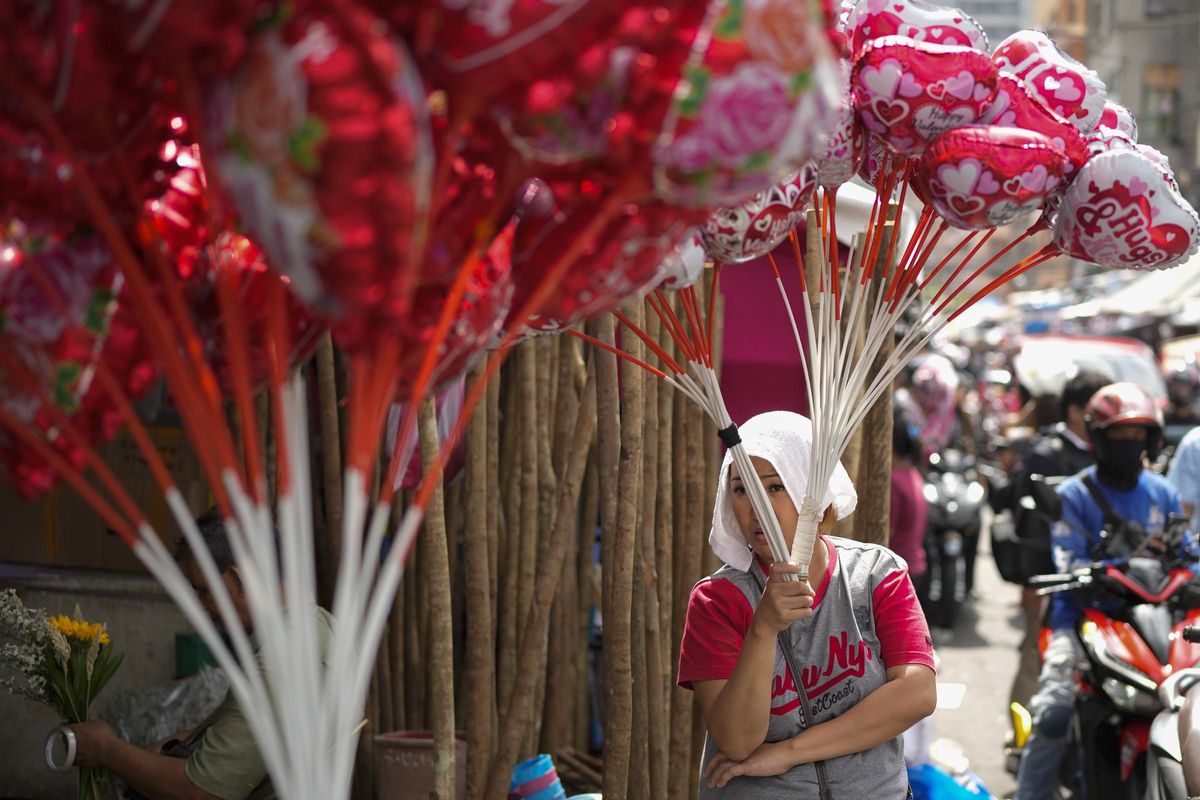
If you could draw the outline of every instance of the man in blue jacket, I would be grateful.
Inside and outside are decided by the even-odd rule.
[[[1052,535],[1057,569],[1066,572],[1093,563],[1107,517],[1117,516],[1128,523],[1140,524],[1149,538],[1163,534],[1168,517],[1180,514],[1179,496],[1164,478],[1144,468],[1146,456],[1158,448],[1163,426],[1163,415],[1153,399],[1133,383],[1114,383],[1100,389],[1087,404],[1085,417],[1096,464],[1061,484],[1062,519],[1053,526]],[[1073,630],[1083,606],[1074,591],[1054,594],[1050,612],[1052,636],[1044,656],[1038,691],[1031,702],[1033,729],[1021,762],[1016,800],[1048,800],[1053,797],[1072,713],[1076,685],[1075,670],[1083,658]]]

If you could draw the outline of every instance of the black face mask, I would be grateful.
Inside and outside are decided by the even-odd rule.
[[[1093,447],[1095,452],[1098,475],[1104,483],[1116,489],[1129,490],[1136,486],[1143,468],[1143,458],[1147,450],[1146,441],[1122,440],[1111,440],[1105,434],[1093,435]]]

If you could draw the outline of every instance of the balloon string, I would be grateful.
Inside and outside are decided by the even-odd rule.
[[[827,260],[830,270],[831,288],[833,296],[833,308],[835,320],[840,321],[841,317],[841,305],[838,260],[838,251],[836,239],[832,233],[837,229],[833,220],[834,208],[829,194],[823,194],[824,214],[828,221],[823,231],[826,235],[826,245],[829,255]]]
[[[799,242],[799,237],[794,227],[789,233],[789,238],[792,247],[794,259],[797,266],[802,294],[807,294],[808,290],[805,273],[805,265],[803,256]],[[778,271],[776,266],[776,273],[778,277]]]
[[[707,336],[711,346],[713,339],[716,300],[718,289],[719,279],[722,267],[720,262],[714,263],[713,272],[709,295],[707,323],[708,325]]]
[[[889,238],[888,248],[885,265],[891,265],[899,235],[908,187],[911,181],[911,163],[904,166],[904,171],[897,208],[896,218],[892,234]]]
[[[891,300],[902,282],[903,271],[902,267],[908,263],[911,258],[915,248],[919,247],[925,236],[933,220],[933,210],[926,205],[918,219],[913,235],[908,240],[904,253],[892,274],[884,296],[884,300]],[[890,253],[889,260],[884,266],[885,272],[890,265]],[[897,238],[894,232],[892,239]]]
[[[618,310],[613,310],[614,316],[641,339],[656,355],[673,374],[686,374],[686,369],[682,366],[656,341],[645,333],[640,327],[636,325],[624,314]],[[647,296],[647,301],[663,323],[665,328],[669,328],[664,316],[657,306],[658,299],[652,294]]]
[[[252,500],[257,504],[263,500],[260,493],[265,475],[259,441],[249,364],[249,346],[245,320],[237,294],[241,282],[231,269],[217,262],[212,252],[210,260],[216,272],[217,295],[233,390],[245,460],[245,485]],[[210,244],[210,250],[216,249]]]
[[[957,254],[963,247],[973,240],[979,232],[978,230],[972,230],[968,235],[962,238],[959,242],[921,282],[918,288],[922,292],[926,287]]]
[[[864,252],[868,269],[867,279],[874,275],[875,268],[874,247],[874,241],[877,235],[881,210],[884,205],[886,179],[891,157],[890,153],[886,153],[875,178],[874,185],[875,193],[866,228],[866,237],[864,243]]]
[[[660,317],[664,315],[669,322],[667,327],[669,332],[686,359],[691,362],[702,362],[702,356],[696,343],[692,342],[678,317],[665,296],[659,294],[659,304],[662,310]]]
[[[1050,243],[1012,267],[1000,276],[989,283],[949,316],[947,322],[951,322],[973,305],[996,288],[1010,281],[1016,277],[1041,264],[1057,256],[1061,253],[1054,244]]]
[[[928,238],[928,243],[922,242],[923,248],[910,265],[905,267],[905,273],[898,291],[892,299],[893,308],[898,306],[909,289],[915,285],[921,271],[925,266],[942,236],[949,227],[948,223],[943,220],[932,237],[928,237],[928,232],[932,225],[927,226],[923,239]]]
[[[698,317],[698,311],[696,307],[696,298],[693,286],[688,286],[679,293],[682,306],[686,315],[701,363],[708,367],[711,367],[708,349],[708,345],[704,340],[702,331],[703,327]]]
[[[965,258],[960,262],[958,266],[950,276],[939,288],[930,302],[931,306],[937,304],[939,300],[946,291],[951,288],[958,276],[996,232],[997,229],[991,228],[984,234]]]
[[[281,279],[274,276],[267,285],[266,298],[268,313],[268,325],[267,348],[271,390],[270,397],[275,430],[275,452],[277,496],[283,497],[289,494],[292,487],[289,436],[285,433],[288,429],[288,421],[283,402],[284,385],[287,381],[288,365],[291,353],[291,346],[286,294],[288,290]]]
[[[965,280],[961,286],[957,287],[953,293],[943,300],[935,313],[941,314],[949,304],[981,275],[986,270],[1020,243],[1035,233],[1035,229],[1032,227],[1015,238],[978,268]]]
[[[614,346],[599,340],[587,334],[574,329],[568,329],[564,332],[614,354],[639,367],[661,379],[666,379],[667,375],[662,371]],[[630,329],[640,337],[645,333],[635,326],[626,322]]]

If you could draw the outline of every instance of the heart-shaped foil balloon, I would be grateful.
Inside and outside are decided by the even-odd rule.
[[[515,224],[510,223],[493,241],[468,278],[463,300],[455,313],[446,337],[440,346],[432,381],[433,391],[438,391],[471,368],[476,359],[500,331],[510,311],[514,292],[511,265],[511,253]],[[428,285],[417,290],[413,313],[401,328],[398,335],[404,346],[400,358],[398,398],[407,399],[412,390],[447,299],[449,287],[442,285]]]
[[[1123,106],[1109,99],[1105,101],[1104,108],[1098,123],[1098,128],[1105,128],[1118,131],[1135,143],[1137,142],[1138,132],[1136,120],[1131,112]]]
[[[529,320],[510,319],[507,326],[554,333],[567,326],[613,309],[654,285],[662,260],[675,249],[695,222],[694,215],[689,216],[659,201],[625,204],[603,230],[586,245],[583,254],[554,287],[552,295]],[[557,205],[550,213],[526,213],[516,227],[512,261],[516,291],[513,301],[513,314],[517,314],[563,255],[590,226],[596,213],[596,198],[580,193],[574,196],[559,187]]]
[[[863,154],[859,165],[858,176],[870,186],[874,187],[886,161],[890,157],[890,152],[881,138],[867,131],[860,124],[859,131],[864,140]]]
[[[847,17],[846,27],[850,37],[851,52],[857,55],[868,42],[887,36],[900,35],[921,42],[970,47],[985,53],[989,52],[988,39],[983,27],[968,15],[958,9],[945,7],[917,0],[860,0]]]
[[[1035,94],[1023,80],[1002,73],[999,79],[996,95],[991,106],[982,118],[981,123],[1033,131],[1047,136],[1069,159],[1068,180],[1089,158],[1088,142],[1076,127],[1054,112]]]
[[[816,150],[821,136],[833,128],[838,101],[836,64],[827,38],[816,21],[821,16],[811,0],[749,0],[739,3],[708,0],[703,19],[675,33],[675,40],[689,42],[689,50],[681,60],[671,52],[659,58],[657,69],[636,88],[645,100],[633,108],[640,139],[649,135],[655,192],[665,201],[690,208],[731,205],[774,184],[779,176],[804,164]]]
[[[1098,123],[1104,110],[1107,90],[1099,75],[1062,51],[1046,33],[1035,30],[1022,30],[1013,34],[999,44],[993,54],[993,59],[1001,71],[1022,79],[1053,111],[1076,126],[1085,134],[1090,133]]]
[[[1200,235],[1200,218],[1174,187],[1163,169],[1145,154],[1133,149],[1118,149],[1095,156],[1085,165],[1065,192],[1055,225],[1055,244],[1066,254],[1110,268],[1143,269],[1162,269],[1176,266],[1196,252]]]
[[[257,33],[236,73],[210,87],[208,123],[218,175],[233,198],[246,233],[263,249],[269,264],[287,277],[295,293],[330,319],[341,344],[350,349],[370,348],[409,314],[417,264],[417,232],[429,211],[433,159],[424,88],[403,44],[391,36],[382,22],[352,5],[336,11],[315,2],[292,14],[281,11],[280,22]]]
[[[676,291],[692,285],[701,277],[706,261],[706,254],[700,228],[694,228],[685,232],[681,240],[666,257],[660,266],[655,281],[654,288],[669,291]]]
[[[892,151],[905,156],[919,155],[933,138],[948,130],[977,122],[990,106],[997,86],[998,72],[988,57],[980,51],[966,47],[919,43],[905,37],[889,36],[867,43],[855,64],[852,80],[853,91],[860,118],[867,129],[879,136]]]
[[[978,125],[960,128],[947,132],[934,141],[922,156],[921,169],[925,184],[923,192],[940,215],[953,226],[968,229],[986,229],[1004,225],[1041,208],[1044,201],[1063,182],[1067,159],[1048,137],[1035,132],[1012,128]]]
[[[1089,157],[1114,150],[1136,148],[1136,143],[1125,134],[1115,129],[1100,126],[1086,137]]]
[[[124,282],[111,253],[96,235],[78,234],[68,238],[59,231],[31,228],[12,220],[0,232],[0,344],[7,356],[0,363],[0,401],[20,422],[41,432],[63,456],[79,468],[85,463],[83,453],[60,429],[57,417],[43,400],[42,392],[87,443],[98,446],[116,434],[120,422],[114,404],[95,378],[96,365],[103,362],[129,398],[140,398],[158,375],[130,311],[119,302]],[[52,487],[59,476],[39,454],[0,425],[0,479],[12,483],[21,494],[34,498]]]
[[[863,131],[858,123],[850,88],[850,63],[842,59],[839,63],[840,76],[839,89],[840,99],[836,122],[832,130],[823,136],[813,161],[816,166],[820,186],[833,190],[852,179],[859,169],[863,156]]]
[[[702,228],[704,245],[710,259],[725,264],[745,262],[762,256],[774,250],[802,220],[804,213],[811,203],[816,185],[816,170],[808,164],[768,190],[758,193],[739,205],[720,209],[712,215]]]
[[[270,375],[267,348],[270,344],[268,293],[281,279],[277,273],[270,271],[258,248],[247,238],[231,230],[213,230],[209,220],[209,198],[202,174],[198,166],[181,169],[171,180],[168,190],[161,196],[146,203],[146,213],[158,236],[147,238],[146,247],[160,246],[170,262],[176,267],[208,361],[225,391],[232,386],[217,283],[222,272],[232,272],[242,319],[248,332],[250,377],[255,387],[265,385]],[[289,367],[302,361],[311,353],[324,329],[290,293],[286,291],[290,346]]]

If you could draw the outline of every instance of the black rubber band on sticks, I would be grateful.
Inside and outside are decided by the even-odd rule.
[[[731,423],[728,427],[717,431],[717,434],[727,449],[742,443],[739,433],[735,423]]]

